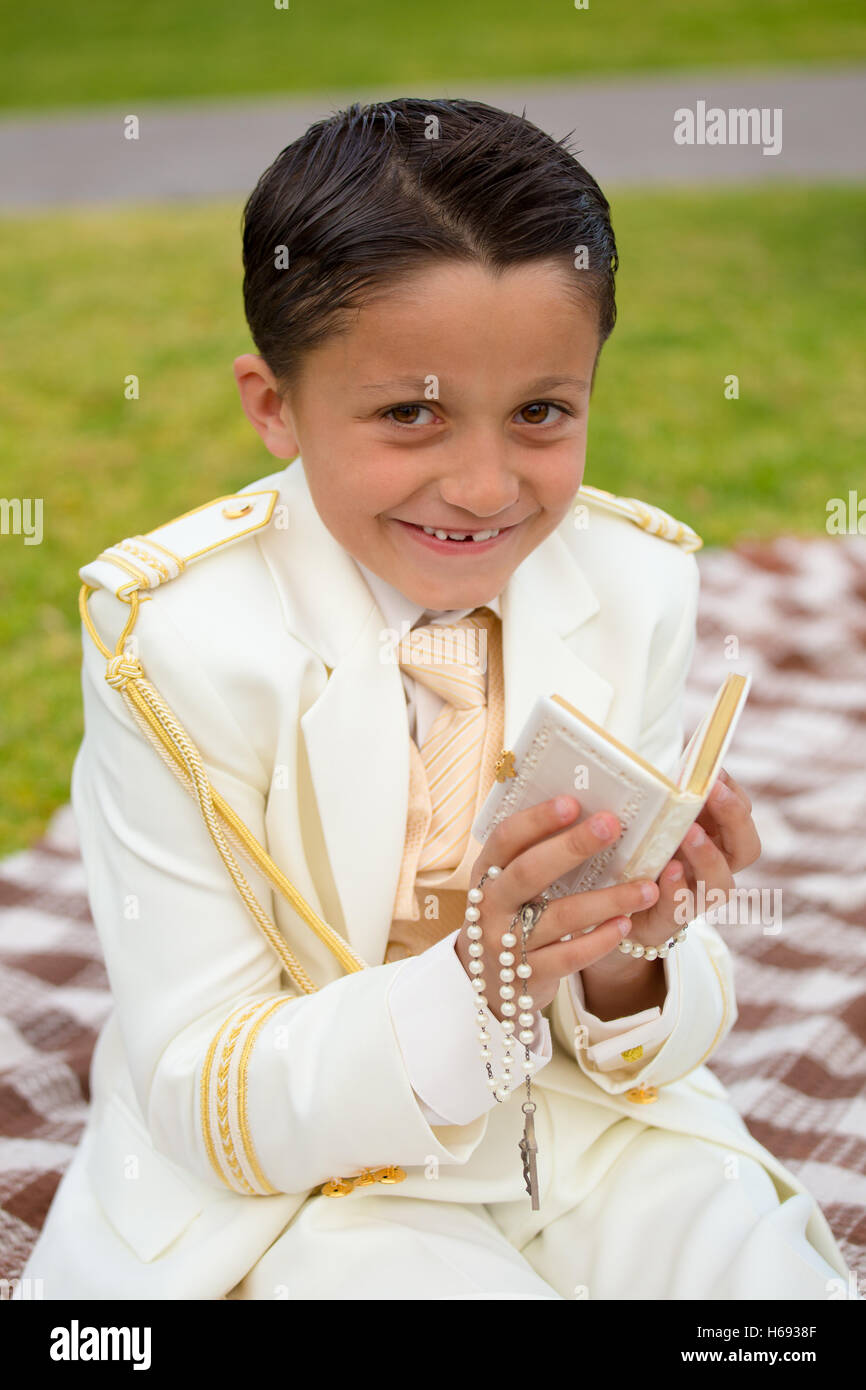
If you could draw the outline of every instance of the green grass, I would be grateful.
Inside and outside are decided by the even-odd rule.
[[[44,542],[30,547],[14,534],[0,538],[0,709],[0,853],[29,844],[68,793],[71,764],[81,736],[77,569],[114,540],[153,528],[181,512],[279,468],[241,413],[231,360],[250,347],[240,299],[239,203],[212,206],[61,213],[0,222],[0,291],[6,310],[0,321],[0,444],[4,496],[44,498]],[[745,191],[610,194],[620,251],[619,322],[602,355],[591,412],[586,482],[648,499],[695,526],[709,545],[785,532],[823,535],[827,500],[863,483],[863,438],[864,190],[776,187]],[[730,372],[740,377],[740,400],[725,400],[723,382]],[[141,400],[124,400],[124,377],[140,376]]]
[[[81,5],[45,0],[37,6],[8,3],[0,21],[0,106],[33,109],[119,102],[128,111],[149,100],[346,90],[385,85],[388,95],[470,95],[476,81],[534,77],[578,77],[668,69],[853,63],[866,56],[866,26],[859,0],[614,0],[590,0],[587,9],[576,9],[572,0],[437,0],[435,6],[385,0],[292,0],[281,10],[270,0],[254,5],[224,0],[140,0],[129,6],[113,0],[88,0]]]

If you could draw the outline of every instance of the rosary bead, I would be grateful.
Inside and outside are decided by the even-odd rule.
[[[528,1075],[536,1070],[536,1065],[533,1059],[531,1057],[522,1059],[521,1063],[521,1067],[524,1073]]]
[[[514,965],[515,957],[510,951],[502,951],[499,956],[499,963],[501,966],[510,967]]]
[[[478,942],[471,942],[468,948],[469,955],[473,958],[483,958],[484,950],[483,944]]]
[[[531,995],[527,994],[523,994],[518,999],[518,1005],[524,1009],[530,1009],[534,1002]]]
[[[484,896],[483,890],[473,887],[468,892],[467,896],[470,903],[477,904],[483,900]]]
[[[502,982],[510,984],[515,977],[515,971],[505,968],[499,971],[499,977]]]
[[[515,992],[513,986],[504,983],[500,988],[500,997],[504,999],[509,1000],[513,998]]]
[[[510,1017],[514,1015],[517,1011],[516,1006],[512,1003],[506,1002],[501,1005],[501,1011],[505,1016]]]
[[[490,1048],[486,1046],[480,1049],[480,1055],[483,1060],[492,1060],[493,1054]]]
[[[658,955],[658,949],[654,947],[646,948],[645,955],[645,959],[651,961],[656,959]]]
[[[632,945],[632,949],[631,954],[635,957],[642,957],[645,952],[645,947],[640,942],[634,942]]]
[[[491,1036],[486,1027],[482,1027],[478,1033],[479,1041],[486,1045],[491,1040]]]
[[[632,954],[634,943],[627,938],[619,943],[619,949],[622,954]]]
[[[658,957],[663,959],[667,957],[670,952],[669,945],[665,944],[658,948]]]
[[[496,878],[503,872],[500,866],[491,866],[487,871],[487,878]]]
[[[468,922],[473,923],[477,922],[480,917],[480,912],[478,908],[474,906],[468,906],[465,910],[465,918]]]
[[[675,940],[680,942],[686,939],[687,931],[686,927],[679,932],[675,936]]]
[[[532,975],[533,967],[528,963],[522,963],[517,966],[516,973],[522,979],[527,979]]]
[[[519,1041],[526,1045],[530,1045],[534,1040],[534,1030],[528,1027],[521,1030],[518,1035]]]
[[[488,1076],[486,1079],[486,1084],[491,1091],[495,1092],[499,1086],[499,1080],[495,1077]]]
[[[504,933],[501,939],[503,947],[509,949],[517,944],[517,938],[515,934],[509,931]]]
[[[528,1028],[534,1025],[535,1021],[534,1014],[527,1011],[523,1011],[519,1015],[518,1021],[523,1028]]]
[[[480,926],[473,924],[467,927],[467,936],[472,941],[476,941],[482,939],[483,935],[483,931]]]
[[[469,963],[469,972],[476,975],[482,974],[484,967],[483,962],[479,960],[471,959]]]

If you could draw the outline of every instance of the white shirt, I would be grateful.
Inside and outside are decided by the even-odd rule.
[[[479,1052],[474,988],[454,948],[460,928],[408,961],[396,977],[388,998],[393,1024],[414,1092],[428,1124],[468,1124],[497,1103],[487,1083],[487,1074]],[[675,950],[664,961],[667,991],[663,1010],[657,1006],[621,1019],[604,1021],[586,1009],[580,971],[567,978],[584,1038],[576,1043],[601,1071],[642,1068],[658,1050],[674,1028],[677,966]],[[386,626],[396,630],[400,638],[418,623],[452,624],[475,609],[440,611],[423,609],[356,559],[356,563],[381,610]],[[402,670],[411,735],[420,747],[445,701],[437,694]],[[536,1064],[536,1075],[553,1055],[549,1021],[536,1012],[536,1031],[540,1044],[530,1054]],[[494,1076],[501,1074],[505,1033],[492,1014],[488,1023]],[[620,1053],[637,1045],[644,1049],[639,1059],[627,1064]],[[502,618],[498,596],[484,604]],[[522,1048],[515,1051],[518,1067]]]

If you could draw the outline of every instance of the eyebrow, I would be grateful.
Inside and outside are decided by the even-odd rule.
[[[569,385],[582,390],[589,389],[590,382],[568,375],[555,375],[540,378],[529,384],[526,389],[529,393],[547,391],[563,385]],[[403,388],[423,394],[427,384],[425,379],[412,377],[399,377],[384,382],[361,385],[358,389],[369,392]]]

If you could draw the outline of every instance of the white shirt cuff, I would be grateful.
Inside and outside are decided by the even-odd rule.
[[[676,948],[663,960],[667,990],[663,1008],[655,1006],[632,1015],[610,1020],[601,1020],[586,1008],[582,977],[578,971],[568,977],[568,984],[578,1023],[575,1033],[575,1044],[582,1048],[587,1058],[601,1071],[610,1071],[631,1065],[638,1069],[652,1059],[672,1032],[676,1022],[677,980],[678,969]],[[638,1054],[629,1058],[623,1055],[633,1050]]]
[[[489,1087],[485,1064],[479,1053],[476,993],[455,949],[459,928],[419,955],[408,959],[394,979],[388,994],[389,1011],[411,1084],[429,1125],[467,1125],[498,1103]],[[536,1049],[529,1052],[536,1065],[533,1078],[553,1055],[549,1021],[536,1009]],[[491,1065],[494,1076],[501,1077],[505,1036],[500,1023],[487,1009],[487,1030],[491,1035]],[[523,1075],[520,1065],[525,1049],[519,1043],[514,1050],[513,1084],[519,1084]]]

